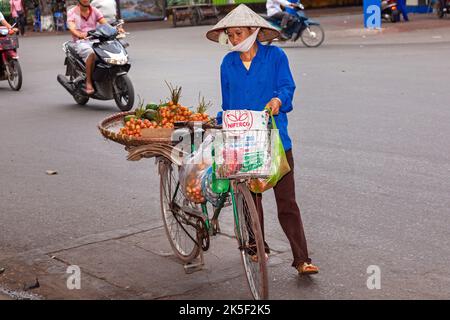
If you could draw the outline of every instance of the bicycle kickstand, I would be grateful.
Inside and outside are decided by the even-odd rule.
[[[184,267],[183,265],[186,274],[191,274],[197,271],[201,271],[202,270],[205,263],[204,264],[203,250],[200,250],[200,252],[199,257],[198,257],[191,262],[184,264]]]

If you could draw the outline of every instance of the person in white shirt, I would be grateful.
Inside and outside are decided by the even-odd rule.
[[[100,10],[104,17],[107,21],[110,24],[116,21],[117,19],[117,7],[116,0],[92,0],[90,5]]]
[[[283,30],[285,30],[294,21],[294,17],[287,12],[286,12],[282,10],[281,5],[285,7],[294,7],[293,3],[292,3],[287,0],[267,0],[266,5],[267,12],[267,16],[272,19],[277,19],[275,20],[281,21],[280,25],[282,29],[282,34],[284,37]]]
[[[2,13],[0,11],[0,25],[2,25],[8,29],[9,30],[11,30],[15,32],[16,29],[12,29],[11,25],[7,22]]]

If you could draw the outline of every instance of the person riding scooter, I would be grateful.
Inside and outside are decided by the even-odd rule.
[[[11,33],[15,33],[17,29],[13,28],[12,27],[6,20],[3,15],[1,11],[0,13],[0,24],[7,28],[10,32]]]
[[[302,23],[299,19],[295,7],[297,7],[303,11],[304,7],[300,2],[301,1],[293,0],[288,0],[290,1],[292,5],[284,8],[285,12],[289,13],[294,19],[292,23],[293,33],[292,31],[291,39],[292,41],[296,41],[300,32],[301,26],[302,28]]]
[[[87,32],[96,28],[97,24],[107,24],[107,21],[99,10],[90,5],[90,0],[78,0],[78,5],[68,11],[67,18],[68,28],[72,34],[75,44],[74,46],[77,53],[85,62],[86,66],[86,95],[92,95],[95,91],[92,82],[92,74],[96,57],[92,47],[94,45],[86,38],[88,37]]]
[[[271,19],[275,20],[280,21],[280,26],[282,29],[281,34],[285,39],[289,39],[289,38],[284,31],[293,24],[296,20],[291,14],[282,10],[281,5],[286,8],[295,6],[287,0],[267,0],[266,5],[267,12],[267,16]]]
[[[19,91],[22,85],[22,74],[19,61],[17,53],[18,41],[17,37],[13,36],[16,33],[20,31],[16,28],[12,28],[16,25],[11,26],[6,20],[1,12],[0,13],[0,80],[7,80],[11,88],[16,91]]]

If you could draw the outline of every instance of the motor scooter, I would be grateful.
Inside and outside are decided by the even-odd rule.
[[[11,89],[17,91],[21,90],[22,84],[22,72],[17,51],[19,44],[18,38],[14,31],[15,29],[8,30],[8,28],[4,27],[0,27],[0,81],[7,80]]]
[[[93,42],[93,48],[96,58],[92,78],[95,91],[93,95],[87,95],[85,91],[86,73],[86,66],[84,61],[77,53],[73,41],[68,41],[63,44],[63,49],[66,55],[65,61],[66,69],[65,75],[60,74],[57,77],[58,82],[71,94],[76,102],[81,105],[85,105],[90,98],[101,100],[110,100],[114,99],[116,104],[121,111],[129,111],[133,106],[135,97],[132,83],[127,74],[131,66],[129,62],[128,54],[125,47],[129,45],[123,40],[124,34],[119,34],[118,29],[123,23],[123,20],[114,26],[106,24],[99,25],[95,30],[88,31],[88,39]]]

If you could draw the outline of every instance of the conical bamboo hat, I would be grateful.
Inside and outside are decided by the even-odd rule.
[[[249,8],[245,4],[241,4],[230,12],[211,29],[207,32],[206,37],[210,40],[217,42],[219,41],[219,36],[221,32],[225,31],[226,28],[237,27],[250,27],[261,28],[258,35],[258,40],[262,42],[273,40],[279,36],[279,32],[276,28],[272,26],[263,18]]]

